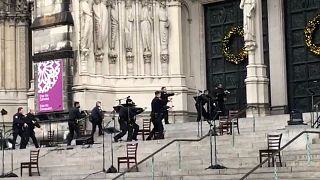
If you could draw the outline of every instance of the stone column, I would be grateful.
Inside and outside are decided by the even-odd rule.
[[[284,17],[283,0],[268,0],[268,21],[269,43],[270,70],[271,102],[271,106],[278,107],[276,113],[284,113],[285,109],[283,108],[288,105],[287,94],[286,60],[285,43],[285,36]]]
[[[26,43],[28,39],[26,38],[27,34],[27,30],[26,25],[23,19],[17,23],[16,32],[16,67],[15,69],[17,77],[16,81],[17,85],[17,89],[21,89],[25,90],[27,88],[28,80],[28,75],[29,75],[28,71],[29,69],[27,65],[28,63],[27,53],[28,51],[28,47]]]
[[[4,54],[5,56],[4,51],[4,45],[5,47],[4,40],[4,21],[3,17],[0,17],[0,89],[3,89],[4,85],[4,57],[5,59]]]
[[[161,62],[162,60],[163,64],[168,63],[168,74],[175,75],[182,75],[182,70],[183,66],[182,65],[183,61],[182,56],[183,51],[182,50],[183,47],[182,42],[182,28],[181,7],[181,2],[177,1],[170,1],[168,4],[168,18],[170,22],[175,22],[170,24],[169,33],[169,44],[168,42],[169,48],[168,47],[169,52],[171,61],[167,62],[169,60],[169,56],[165,56],[161,57]]]
[[[11,20],[11,18],[7,20],[5,24],[5,38],[4,36],[5,42],[5,52],[4,50],[5,56],[5,88],[11,90],[16,89],[16,76],[15,69],[16,65],[15,61],[16,57],[15,37],[15,31],[16,33],[15,24],[15,20],[13,17]]]
[[[146,76],[150,76],[151,74],[151,53],[149,57],[149,55],[143,55],[144,61],[144,73]]]
[[[159,13],[159,28],[160,46],[160,53],[161,69],[162,75],[168,75],[168,70],[169,56],[168,52],[169,34],[170,23],[169,21],[167,9],[167,5],[165,1],[164,2],[160,2]]]
[[[250,117],[254,113],[258,116],[264,116],[269,114],[269,97],[268,86],[269,80],[266,75],[266,71],[267,67],[264,62],[263,34],[262,21],[262,0],[242,0],[241,3],[243,5],[244,13],[244,28],[245,46],[248,53],[248,57],[247,76],[245,80],[246,86],[247,102],[248,106],[255,106],[254,112],[250,107],[247,111],[247,116]]]
[[[124,29],[125,39],[124,37],[125,43],[126,54],[127,66],[127,75],[133,75],[134,73],[134,63],[133,44],[133,31],[134,29],[135,15],[132,0],[126,0],[125,3],[125,25]]]

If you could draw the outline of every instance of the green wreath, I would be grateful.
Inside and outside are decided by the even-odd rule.
[[[320,24],[320,14],[318,14],[318,15],[308,22],[308,23],[304,30],[305,36],[305,42],[310,51],[314,53],[315,55],[320,56],[320,46],[317,46],[313,41],[314,32],[316,29]]]
[[[239,64],[247,58],[248,54],[244,47],[241,48],[239,54],[236,55],[231,52],[230,47],[231,40],[236,36],[244,37],[244,33],[243,28],[242,26],[235,26],[237,27],[232,27],[225,35],[223,39],[223,54],[226,60],[233,63],[238,64]]]

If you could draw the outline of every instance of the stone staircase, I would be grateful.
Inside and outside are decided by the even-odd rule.
[[[238,179],[259,163],[259,157],[258,150],[266,147],[266,133],[281,132],[285,135],[282,144],[289,140],[292,134],[285,128],[289,115],[279,115],[274,116],[256,118],[255,129],[253,133],[253,118],[248,118],[240,119],[240,134],[217,136],[217,151],[218,163],[227,167],[227,169],[215,170],[205,170],[210,164],[210,154],[209,137],[197,142],[186,142],[174,143],[159,153],[155,155],[153,165],[151,158],[139,166],[139,172],[131,172],[118,179],[131,179],[142,180],[146,179],[167,180],[195,180],[224,179],[233,180]],[[36,176],[29,177],[25,168],[22,179],[53,180],[62,180],[83,179],[89,174],[102,170],[102,144],[95,144],[89,148],[86,146],[75,146],[70,150],[66,150],[66,146],[63,145],[57,148],[42,148],[40,152],[40,177]],[[280,179],[298,179],[303,180],[320,179],[320,172],[317,171],[320,166],[320,141],[317,136],[309,136],[313,141],[311,155],[312,160],[308,165],[305,143],[306,136],[301,137],[297,144],[301,145],[289,147],[282,154],[283,167],[277,168],[277,177]],[[138,150],[138,161],[143,159],[175,138],[197,139],[197,123],[193,123],[175,124],[166,125],[166,139],[154,141],[139,141]],[[20,176],[20,162],[29,160],[29,149],[13,151],[14,155],[13,168],[14,166],[14,172]],[[275,175],[273,167],[265,167],[259,168],[254,174],[250,175],[248,179],[273,179]],[[126,155],[126,142],[114,144],[114,165],[117,169],[117,157]],[[106,134],[105,139],[106,170],[111,165],[110,150],[110,136]],[[86,178],[89,179],[111,179],[119,174],[109,174],[99,173]],[[5,172],[10,171],[10,165],[11,151],[5,151],[5,161],[6,165]],[[203,128],[203,134],[208,133],[209,127],[204,121]],[[96,137],[96,142],[101,143],[102,137]],[[294,131],[296,132],[303,131],[303,128],[298,127]],[[125,165],[123,164],[120,171],[125,171]]]

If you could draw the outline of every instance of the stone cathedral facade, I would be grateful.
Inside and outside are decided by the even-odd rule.
[[[212,91],[217,84],[222,83],[229,92],[226,104],[228,109],[242,109],[248,107],[247,115],[257,114],[263,116],[272,113],[284,113],[295,109],[305,112],[312,110],[320,96],[319,56],[309,50],[305,30],[310,21],[319,14],[320,0],[175,0],[33,0],[32,27],[33,35],[38,33],[44,37],[33,36],[33,47],[28,47],[27,28],[18,24],[24,23],[7,17],[0,20],[1,50],[1,104],[12,107],[19,105],[36,107],[33,81],[35,72],[31,69],[27,48],[32,48],[32,62],[59,59],[65,60],[64,75],[66,110],[74,100],[80,101],[82,109],[91,109],[97,100],[102,101],[104,110],[110,111],[119,99],[129,96],[141,107],[147,107],[149,112],[154,91],[166,86],[169,91],[181,93],[173,97],[171,117],[171,122],[191,121],[195,112],[193,96],[200,90],[208,89]],[[48,41],[45,34],[39,31],[47,31],[53,36],[64,33],[67,38],[57,45],[39,46],[56,40]],[[38,56],[47,48],[52,49],[65,46],[59,55],[49,54]],[[315,31],[313,42],[318,43],[318,35]],[[11,76],[12,72],[18,68],[23,69]],[[241,51],[241,57],[230,56],[230,52],[238,56]],[[3,31],[9,28],[15,31]]]
[[[10,117],[17,111],[17,107],[20,106],[27,107],[27,96],[30,85],[30,80],[31,70],[29,53],[30,42],[30,33],[29,29],[30,19],[28,14],[29,10],[27,2],[22,0],[15,1],[1,1],[0,4],[0,108],[4,108],[10,113]],[[11,118],[5,118],[5,120],[11,121]]]
[[[184,31],[182,24],[183,19],[187,20],[185,15],[182,15],[182,5],[180,1],[121,0],[105,1],[94,0],[96,1],[80,0],[82,1],[73,1],[74,24],[74,36],[73,47],[78,48],[77,61],[76,76],[73,89],[74,91],[74,99],[79,99],[88,108],[93,105],[96,100],[102,100],[105,108],[109,108],[118,103],[116,100],[129,96],[140,106],[150,108],[150,104],[156,90],[160,90],[161,86],[166,86],[169,91],[182,93],[173,99],[175,121],[182,121],[182,116],[186,117],[194,109],[192,97],[196,91],[196,77],[193,69],[198,65],[186,56],[190,51],[184,47],[187,43],[183,37]]]

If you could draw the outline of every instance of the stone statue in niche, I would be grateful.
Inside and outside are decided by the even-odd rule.
[[[113,51],[115,50],[116,40],[118,35],[119,27],[118,14],[116,6],[117,6],[117,2],[114,0],[111,3],[110,16],[111,20],[110,21],[111,25],[110,40],[110,45],[109,45],[111,50]]]
[[[168,49],[169,31],[169,22],[166,5],[163,1],[162,3],[160,3],[159,13],[159,17],[160,33],[160,38],[161,54],[168,54]]]
[[[134,19],[134,15],[132,5],[132,0],[127,0],[125,1],[126,15],[125,32],[125,44],[127,55],[127,57],[131,57],[133,56],[132,52],[133,44],[133,33]]]
[[[87,56],[89,53],[89,49],[91,48],[92,40],[92,13],[91,8],[89,2],[89,0],[81,0],[80,5],[80,24],[81,30],[80,35],[81,33],[80,40],[80,51],[84,54],[82,55]]]
[[[101,60],[103,59],[105,43],[107,38],[108,20],[107,15],[108,15],[106,6],[105,5],[101,0],[94,0],[93,6],[94,22],[94,26],[95,52],[96,58],[97,60]]]
[[[166,5],[165,2],[160,2],[159,15],[159,22],[160,30],[159,28],[160,36],[160,48],[161,62],[166,63],[167,63],[169,59],[168,60],[169,55],[168,50],[169,32],[169,22]]]
[[[147,0],[143,0],[142,3],[142,7],[141,11],[140,18],[141,34],[143,47],[144,55],[145,59],[151,57],[151,28],[153,20],[152,18],[150,2]]]
[[[256,4],[256,0],[241,0],[240,5],[240,9],[243,9],[243,13],[244,35],[244,41],[247,42],[255,42],[255,16]]]

